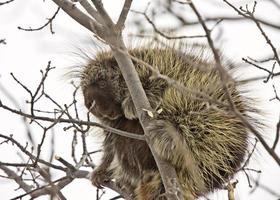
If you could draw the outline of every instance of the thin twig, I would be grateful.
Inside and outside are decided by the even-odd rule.
[[[270,39],[265,32],[261,26],[259,20],[256,19],[254,15],[254,14],[256,7],[257,3],[255,0],[252,11],[249,11],[248,8],[245,10],[241,7],[240,10],[238,9],[226,0],[222,0],[237,12],[237,13],[245,18],[247,18],[253,21],[256,25],[265,39],[268,44],[271,48],[274,55],[275,59],[279,66],[280,66],[280,61],[278,53],[276,49],[272,43]]]
[[[0,1],[0,6],[5,5],[3,4],[8,4],[14,1],[15,0],[7,0],[9,1],[1,2]]]
[[[0,44],[6,45],[7,44],[6,39],[0,39]]]
[[[207,36],[204,35],[198,35],[188,36],[184,35],[180,36],[171,36],[166,34],[160,30],[159,30],[155,24],[149,17],[146,12],[147,11],[143,12],[133,11],[132,12],[140,14],[144,16],[148,23],[152,26],[154,31],[164,38],[168,39],[169,40],[174,40],[187,39],[202,38]]]
[[[280,129],[280,117],[279,120],[276,126],[276,134],[274,142],[272,148],[272,150],[276,150],[275,149],[279,141]]]
[[[222,67],[219,54],[214,45],[214,43],[211,37],[211,33],[207,27],[200,14],[192,2],[193,1],[187,0],[188,1],[190,6],[196,14],[204,30],[205,30],[208,43],[211,49],[215,59],[217,68],[219,72],[221,80],[222,85],[227,98],[229,104],[231,108],[234,113],[241,121],[259,140],[266,150],[272,157],[277,163],[280,167],[280,160],[279,156],[275,153],[275,151],[271,149],[262,136],[248,121],[236,108],[232,100],[227,87],[227,74],[223,67]],[[226,0],[223,1],[227,2]]]
[[[53,22],[58,13],[60,9],[60,7],[58,7],[56,11],[51,18],[47,18],[48,21],[43,25],[37,28],[23,28],[19,26],[18,27],[19,30],[30,31],[36,31],[41,30],[47,26],[50,25],[50,30],[51,34],[52,34],[56,33],[53,30]]]
[[[20,176],[18,176],[15,172],[4,165],[0,164],[0,169],[2,169],[8,177],[14,180],[20,187],[21,188],[25,191],[27,192],[31,190],[32,188],[32,186],[25,183]]]
[[[39,120],[53,122],[73,123],[75,124],[91,126],[96,126],[108,131],[122,136],[140,140],[145,140],[143,135],[139,135],[134,133],[131,133],[124,131],[119,130],[111,127],[94,122],[80,120],[59,118],[54,118],[39,116],[28,114],[21,111],[16,110],[9,107],[5,105],[0,101],[0,108],[2,108],[16,114],[23,116],[32,120]]]

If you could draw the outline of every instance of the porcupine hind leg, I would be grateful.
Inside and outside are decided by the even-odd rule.
[[[187,179],[190,179],[189,182],[193,187],[188,186],[187,188],[193,188],[191,192],[195,197],[199,193],[203,193],[207,190],[202,175],[200,172],[198,165],[191,151],[186,143],[184,139],[180,134],[180,133],[171,123],[164,120],[153,120],[148,126],[147,128],[150,133],[150,139],[154,149],[161,159],[169,161],[175,168],[175,170],[181,171],[182,169],[187,171]]]
[[[147,128],[150,133],[151,137],[151,142],[156,152],[162,159],[167,161],[171,163],[175,168],[179,170],[183,169],[187,169],[188,173],[188,177],[192,179],[189,183],[194,183],[196,188],[193,190],[197,193],[198,191],[204,193],[206,190],[204,182],[195,160],[192,155],[192,153],[189,149],[185,141],[185,140],[171,123],[163,120],[152,120],[152,121]],[[128,94],[122,103],[122,107],[126,118],[131,119],[137,119],[136,111],[131,98]],[[158,102],[155,95],[147,92],[147,96],[151,102]]]
[[[161,181],[160,175],[158,171],[148,171],[150,172],[145,171],[143,174],[143,176],[136,189],[135,190],[136,197],[135,200],[166,200],[165,196],[164,195],[164,189],[163,185]]]

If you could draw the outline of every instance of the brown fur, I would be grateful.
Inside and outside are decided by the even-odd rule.
[[[189,195],[200,196],[219,188],[233,176],[243,160],[246,153],[247,145],[248,131],[237,117],[228,112],[227,108],[218,106],[218,110],[211,108],[208,102],[196,100],[192,94],[183,94],[179,91],[171,87],[162,79],[150,79],[152,73],[143,66],[135,62],[135,66],[152,107],[157,108],[162,108],[162,112],[157,116],[157,121],[149,126],[148,130],[152,133],[152,141],[154,148],[160,157],[170,162],[175,168],[186,199]],[[154,200],[159,198],[164,191],[156,165],[150,150],[145,142],[124,137],[105,131],[104,154],[101,164],[93,173],[92,183],[99,188],[106,179],[114,179],[119,186],[131,194],[138,200]],[[99,118],[103,123],[119,129],[137,134],[143,134],[142,128],[138,120],[134,106],[123,78],[115,60],[110,52],[102,52],[87,64],[81,74],[81,84],[86,106],[92,114]],[[161,73],[179,81],[188,88],[200,91],[222,102],[226,102],[226,98],[223,92],[219,76],[214,67],[214,63],[200,56],[189,55],[171,48],[145,48],[133,49],[129,53],[157,68]],[[239,111],[251,121],[247,113],[256,111],[250,107],[246,100],[236,88],[235,83],[231,81],[229,88],[232,99]]]

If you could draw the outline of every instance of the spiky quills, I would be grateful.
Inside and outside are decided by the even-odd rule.
[[[156,118],[168,122],[174,126],[180,136],[191,151],[193,156],[199,167],[199,171],[209,191],[221,186],[231,178],[243,161],[248,144],[248,130],[234,114],[230,112],[229,107],[217,105],[212,105],[206,100],[198,100],[193,93],[184,93],[168,85],[166,80],[155,78],[151,78],[153,73],[140,63],[134,62],[135,66],[148,97],[153,108],[161,108],[162,112]],[[223,103],[227,102],[218,73],[215,68],[215,63],[205,55],[204,50],[198,53],[197,49],[194,54],[191,47],[188,51],[181,48],[143,47],[135,48],[128,51],[131,55],[140,59],[152,66],[158,69],[160,73],[180,82],[187,88],[193,91],[199,91]],[[134,110],[127,106],[128,97],[129,93],[116,62],[111,52],[101,52],[92,59],[81,74],[81,83],[82,89],[101,80],[109,81],[113,88],[114,100],[123,105],[123,115],[129,119],[137,118]],[[253,105],[254,102],[249,102],[236,87],[237,81],[231,78],[227,84],[233,101],[237,109],[254,124],[256,121],[249,117],[249,112],[257,112]],[[181,154],[172,154],[168,159],[176,168],[180,181],[183,187],[189,189],[193,182],[188,179],[188,169],[185,168]],[[159,135],[159,142],[154,146],[164,153],[170,150],[164,148],[164,139]],[[230,74],[232,65],[226,63]],[[192,190],[196,190],[194,185]]]

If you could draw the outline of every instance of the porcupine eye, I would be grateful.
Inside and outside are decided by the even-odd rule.
[[[105,80],[100,80],[98,83],[99,88],[103,89],[104,88],[108,85],[107,84]]]

